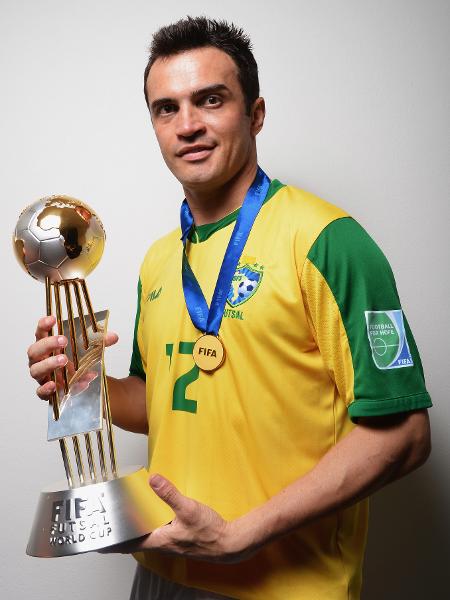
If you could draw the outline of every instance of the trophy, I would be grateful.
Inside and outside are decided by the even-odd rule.
[[[101,549],[150,533],[150,516],[146,496],[149,492],[147,471],[143,468],[129,468],[118,472],[104,361],[104,338],[107,329],[108,311],[94,312],[84,277],[98,264],[104,248],[105,234],[101,221],[91,208],[79,200],[66,196],[51,196],[39,200],[21,212],[13,237],[15,253],[20,264],[33,278],[45,283],[47,315],[51,315],[55,303],[58,335],[65,334],[69,341],[66,349],[60,350],[68,356],[68,364],[51,378],[58,384],[48,406],[48,441],[58,440],[67,482],[52,486],[41,492],[26,552],[31,556],[44,557],[66,556]],[[76,465],[76,473],[72,466],[74,461]]]

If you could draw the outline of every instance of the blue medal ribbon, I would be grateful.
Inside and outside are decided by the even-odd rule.
[[[259,166],[255,178],[247,193],[239,213],[221,265],[210,307],[209,308],[199,284],[189,264],[186,252],[186,245],[189,234],[194,224],[194,220],[187,201],[183,201],[180,212],[183,249],[182,276],[183,288],[186,304],[191,320],[195,327],[204,333],[217,336],[222,320],[226,301],[235,271],[254,222],[265,199],[270,185],[270,179]]]

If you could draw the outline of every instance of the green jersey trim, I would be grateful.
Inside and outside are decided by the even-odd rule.
[[[351,403],[348,410],[351,418],[354,419],[361,417],[380,416],[428,408],[432,406],[432,402],[428,392],[397,398],[391,398],[375,401],[358,400]]]
[[[137,335],[140,317],[141,308],[141,304],[142,284],[140,278],[138,282],[137,293],[137,307],[134,330],[133,345],[131,361],[129,372],[129,375],[133,375],[139,377],[145,381],[147,376],[143,367],[142,360],[137,340]]]
[[[415,397],[421,396],[429,398],[425,388],[424,376],[419,354],[406,318],[404,317],[405,333],[412,359],[412,365],[407,367],[384,370],[378,368],[373,359],[365,322],[365,311],[389,311],[402,310],[393,274],[388,262],[380,249],[360,225],[350,217],[342,217],[330,223],[321,233],[312,246],[307,257],[316,267],[327,282],[340,311],[350,347],[354,373],[354,399],[350,415],[358,416],[360,402],[362,411],[370,409],[370,415],[386,414],[385,410],[394,412],[417,409]]]
[[[236,220],[240,210],[239,208],[214,223],[210,223],[197,226],[194,226],[189,236],[189,240],[193,243],[200,243],[205,241],[219,230],[227,226]],[[278,180],[275,179],[271,181],[270,186],[265,199],[264,204],[274,196],[285,185]]]

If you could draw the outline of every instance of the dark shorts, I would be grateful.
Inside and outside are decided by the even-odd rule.
[[[162,578],[138,564],[134,578],[130,596],[130,600],[232,600],[231,598],[211,592],[187,587],[171,582]]]

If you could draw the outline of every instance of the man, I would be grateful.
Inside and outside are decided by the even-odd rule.
[[[187,201],[182,206],[182,227],[152,245],[141,267],[132,365],[128,379],[108,378],[114,424],[129,430],[149,434],[150,502],[153,508],[155,529],[149,536],[122,549],[136,551],[139,564],[132,598],[210,598],[335,600],[359,598],[367,519],[367,495],[424,463],[430,451],[430,436],[426,408],[432,405],[425,388],[419,354],[401,308],[391,270],[380,250],[356,222],[343,211],[309,194],[268,178],[257,166],[256,137],[264,124],[265,106],[259,92],[257,68],[246,36],[235,27],[202,18],[188,18],[156,32],[145,76],[145,94],[153,126],[165,163],[181,183]],[[49,374],[66,360],[49,354],[68,343],[64,337],[46,337],[55,318],[41,318],[29,355],[31,375],[39,382],[38,395],[46,399],[55,390]],[[117,341],[115,334],[108,334],[107,345]]]

